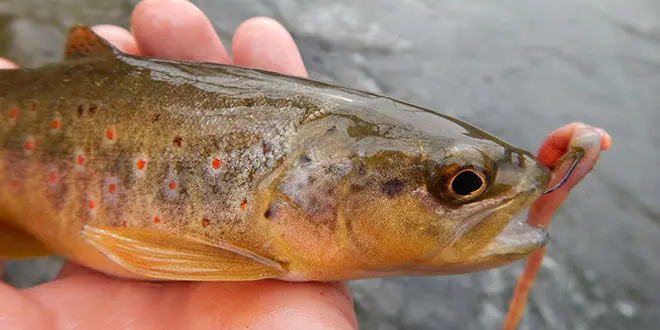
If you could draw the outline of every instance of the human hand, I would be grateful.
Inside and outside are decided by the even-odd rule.
[[[0,329],[122,329],[126,328],[149,329],[351,329],[357,328],[350,292],[343,283],[290,283],[278,281],[195,283],[171,282],[155,283],[115,279],[67,262],[55,281],[24,290],[18,290],[0,282]],[[303,76],[307,74],[296,45],[287,31],[274,20],[263,18],[253,18],[240,25],[232,40],[232,62],[206,16],[190,2],[181,0],[145,0],[138,4],[132,16],[131,27],[132,33],[115,26],[96,26],[94,30],[121,50],[127,53],[152,57],[223,63],[268,70]],[[8,69],[17,67],[12,63],[0,59],[0,67]]]
[[[0,329],[92,328],[96,329],[135,328],[143,329],[184,328],[204,329],[208,328],[293,329],[350,329],[357,328],[350,292],[343,283],[289,283],[278,281],[196,283],[168,282],[152,283],[111,278],[68,262],[55,281],[24,290],[17,290],[0,282]],[[303,76],[307,74],[294,42],[286,30],[274,20],[257,18],[246,21],[237,30],[232,41],[232,61],[208,20],[192,3],[182,0],[143,0],[136,8],[132,18],[132,33],[114,26],[96,26],[95,31],[126,53],[161,58],[225,63]],[[549,137],[540,155],[550,155],[549,141],[562,141],[567,145],[573,131],[559,130]],[[0,59],[0,68],[16,68],[12,63]],[[578,179],[560,193],[565,193],[577,183]],[[547,202],[537,205],[552,205]]]

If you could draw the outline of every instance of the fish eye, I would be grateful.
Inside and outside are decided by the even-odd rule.
[[[484,174],[473,169],[464,169],[459,171],[450,178],[447,188],[450,193],[460,200],[467,201],[471,200],[481,195],[485,189],[486,183]]]
[[[481,196],[487,188],[489,182],[487,173],[481,167],[473,165],[466,165],[458,163],[450,162],[441,167],[436,164],[429,164],[428,168],[428,175],[426,185],[429,192],[435,197],[444,201],[462,204],[473,201]]]

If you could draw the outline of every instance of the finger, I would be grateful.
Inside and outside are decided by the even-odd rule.
[[[0,282],[0,329],[49,329],[53,328],[51,321],[46,312],[42,307],[20,291],[6,284]]]
[[[557,161],[566,153],[571,139],[574,133],[577,129],[588,128],[593,128],[601,134],[601,149],[606,150],[610,148],[612,143],[612,140],[610,135],[602,129],[589,126],[582,123],[572,123],[556,130],[551,133],[542,144],[538,152],[538,157],[541,162],[547,166],[553,167]]]
[[[232,56],[234,65],[278,72],[301,76],[307,76],[307,72],[303,63],[301,56],[293,39],[287,30],[279,23],[272,19],[264,17],[257,17],[246,20],[238,27],[232,41]]]
[[[92,27],[93,31],[109,42],[119,50],[125,53],[133,55],[139,55],[139,51],[136,42],[131,33],[127,30],[118,26],[110,25],[99,25]]]
[[[61,324],[76,324],[79,328],[112,329],[131,327],[136,328],[183,328],[206,329],[230,328],[271,329],[357,329],[351,298],[335,285],[328,283],[304,283],[294,284],[280,281],[188,283],[181,282],[157,283],[118,280],[95,274],[83,276],[72,277],[48,283],[26,290],[29,296],[47,306]]]
[[[571,190],[592,170],[600,155],[601,151],[611,146],[611,139],[608,134],[606,137],[601,130],[585,125],[578,124],[567,137],[555,137],[556,140],[562,140],[566,142],[564,146],[555,145],[556,148],[552,147],[541,147],[539,156],[543,156],[543,152],[555,152],[560,149],[565,151],[577,147],[582,148],[585,153],[565,183],[557,190],[541,197],[534,202],[530,209],[528,222],[533,225],[546,227],[555,211],[563,202],[568,196]],[[557,168],[553,172],[552,178],[549,183],[550,188],[558,183],[571,166],[572,161],[565,161]],[[548,161],[556,156],[545,156]]]
[[[531,225],[547,228],[552,217],[555,212],[568,196],[573,187],[579,183],[593,168],[599,157],[602,150],[608,150],[611,146],[611,137],[603,129],[595,128],[579,123],[574,123],[556,130],[548,137],[539,150],[539,157],[547,166],[552,166],[570,149],[578,147],[584,150],[584,154],[566,182],[557,190],[547,195],[542,196],[531,205],[527,222]],[[542,262],[545,251],[545,247],[530,256],[516,285],[512,299],[509,306],[509,310],[503,325],[502,329],[513,329],[517,327],[524,310],[529,292]],[[564,176],[571,166],[571,162],[565,162],[554,170],[549,186],[555,186]]]
[[[140,51],[143,56],[158,57],[158,58],[221,63],[229,64],[230,62],[226,51],[212,25],[204,13],[191,2],[184,0],[144,0],[136,6],[131,19],[131,28],[137,42]]]
[[[0,58],[0,69],[17,69],[18,67],[16,64],[11,61],[8,60],[3,58]]]

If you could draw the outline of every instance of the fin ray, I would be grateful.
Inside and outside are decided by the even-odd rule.
[[[159,279],[194,281],[224,281],[255,280],[274,278],[283,274],[284,270],[279,263],[224,241],[213,241],[195,236],[179,236],[156,230],[132,228],[97,227],[88,225],[83,227],[81,234],[86,241],[98,249],[111,259],[124,267],[140,275],[152,278]]]

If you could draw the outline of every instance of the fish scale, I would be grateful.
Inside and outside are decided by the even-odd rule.
[[[71,29],[64,60],[36,69],[23,69],[0,72],[0,159],[0,256],[9,258],[53,253],[102,272],[122,277],[164,280],[253,280],[272,278],[295,281],[351,279],[382,276],[459,273],[495,267],[518,260],[544,245],[548,237],[543,230],[510,221],[543,192],[550,172],[531,155],[475,127],[439,113],[386,97],[297,77],[225,65],[150,59],[121,53],[83,25]],[[502,236],[509,225],[523,226],[524,238]],[[2,244],[3,233],[14,243]]]

